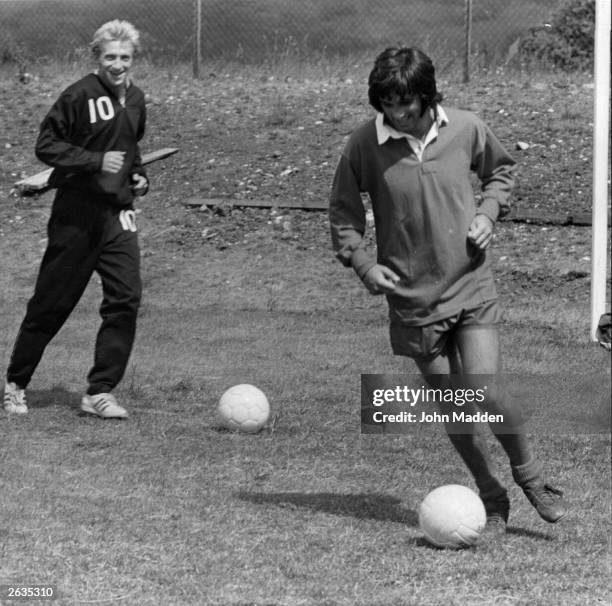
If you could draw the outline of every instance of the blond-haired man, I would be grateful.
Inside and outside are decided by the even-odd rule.
[[[141,294],[140,257],[133,203],[135,196],[147,193],[148,181],[142,165],[138,143],[144,135],[146,115],[144,93],[131,82],[130,73],[134,58],[140,49],[139,32],[129,22],[116,20],[104,24],[95,32],[91,46],[96,69],[64,90],[51,108],[42,122],[35,149],[37,158],[54,168],[49,183],[57,189],[48,226],[48,241],[32,296],[17,335],[7,371],[3,405],[8,413],[21,414],[28,412],[25,391],[46,347],[63,325],[80,299],[93,273],[97,271],[102,283],[103,298],[100,308],[102,320],[96,339],[94,363],[87,377],[88,386],[80,404],[83,411],[104,418],[125,418],[128,414],[111,393],[123,376],[132,349]]]

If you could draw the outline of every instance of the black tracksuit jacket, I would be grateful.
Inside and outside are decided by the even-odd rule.
[[[146,115],[144,93],[137,87],[131,84],[127,89],[124,107],[97,75],[91,73],[67,88],[60,96],[43,120],[35,150],[37,158],[54,168],[49,182],[52,187],[81,191],[103,196],[108,203],[122,207],[130,205],[134,197],[130,187],[132,174],[146,175],[142,166],[138,143],[144,134]],[[123,169],[117,174],[101,173],[102,158],[106,151],[126,151]]]

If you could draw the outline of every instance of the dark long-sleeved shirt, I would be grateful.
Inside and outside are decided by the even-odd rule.
[[[486,125],[474,113],[456,109],[446,109],[448,120],[440,124],[437,137],[425,147],[421,161],[405,139],[390,138],[379,145],[374,118],[365,123],[350,136],[336,169],[330,199],[330,218],[333,248],[342,264],[353,267],[361,278],[377,262],[390,268],[401,277],[394,292],[387,297],[392,312],[405,324],[424,325],[451,316],[463,309],[497,297],[488,257],[466,240],[469,227],[476,213],[485,214],[494,221],[509,210],[508,200],[513,183],[512,172],[514,161]],[[377,260],[366,249],[364,239],[366,216],[362,196],[365,191],[369,194],[374,215],[376,234]],[[482,199],[478,207],[469,174],[474,171],[482,183]]]
[[[110,203],[120,206],[130,205],[134,197],[131,189],[131,176],[135,174],[146,175],[142,165],[138,143],[144,135],[146,118],[145,96],[138,87],[131,85],[127,88],[124,106],[96,74],[92,72],[67,88],[53,105],[42,122],[35,150],[37,158],[54,168],[50,180],[50,186],[67,188],[104,196]],[[125,151],[123,168],[116,174],[101,172],[103,157],[106,151]]]

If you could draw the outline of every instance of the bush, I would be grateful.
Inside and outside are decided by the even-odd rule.
[[[570,71],[591,69],[593,65],[594,46],[595,10],[595,0],[567,0],[558,12],[553,16],[552,23],[545,26],[531,28],[528,34],[522,41],[520,47],[520,55],[522,59],[531,62],[537,62]]]

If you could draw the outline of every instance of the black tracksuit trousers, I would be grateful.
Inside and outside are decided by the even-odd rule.
[[[42,261],[34,293],[27,306],[26,314],[18,333],[7,372],[7,381],[14,382],[21,388],[27,387],[46,347],[63,325],[80,299],[94,271],[101,277],[103,298],[100,308],[102,320],[96,339],[94,363],[88,375],[88,395],[110,392],[123,377],[134,342],[137,314],[141,298],[140,255],[133,210],[113,207],[102,198],[85,193],[68,190],[57,190],[48,226],[48,245]]]

